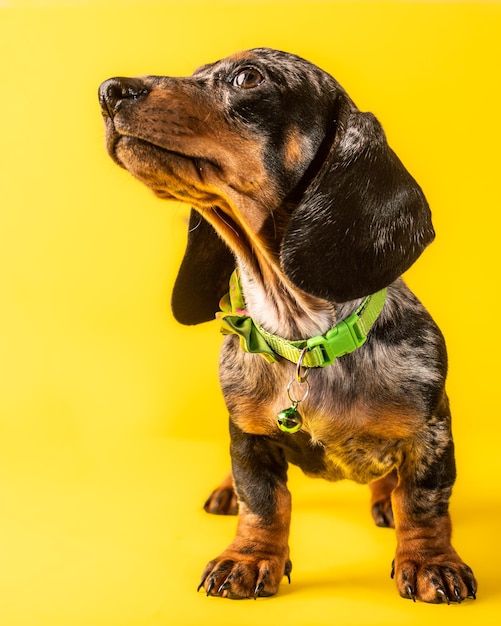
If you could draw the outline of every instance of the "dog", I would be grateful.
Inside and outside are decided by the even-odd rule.
[[[191,77],[110,78],[99,87],[108,155],[161,198],[179,200],[192,205],[187,246],[172,293],[174,318],[185,325],[199,324],[218,316],[224,336],[220,359],[220,383],[230,417],[232,473],[207,501],[205,509],[214,513],[239,513],[235,540],[204,569],[200,585],[208,595],[238,599],[275,595],[284,576],[291,576],[288,540],[292,499],[287,487],[287,464],[296,464],[308,475],[334,481],[347,478],[370,486],[372,514],[377,525],[396,528],[397,545],[391,573],[401,597],[432,603],[458,603],[476,596],[478,582],[452,546],[448,505],[456,474],[450,412],[445,387],[447,356],[443,336],[427,311],[401,278],[434,238],[430,210],[420,187],[391,149],[374,114],[360,111],[337,81],[315,65],[293,54],[261,47],[198,68]]]

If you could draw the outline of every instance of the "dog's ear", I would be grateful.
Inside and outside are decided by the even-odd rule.
[[[216,233],[211,225],[198,213],[193,208],[190,215],[187,247],[174,285],[171,304],[174,316],[181,324],[192,325],[212,320],[219,308],[219,300],[228,290],[228,281],[235,267],[235,259],[225,244]]]
[[[372,114],[359,112],[345,96],[339,96],[335,135],[322,166],[307,188],[292,216],[282,243],[281,260],[283,269],[296,286],[313,295],[338,302],[347,301],[373,293],[388,285],[410,267],[434,237],[430,211],[422,190],[387,144],[384,132],[376,118]]]

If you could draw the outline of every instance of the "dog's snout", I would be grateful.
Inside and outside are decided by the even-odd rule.
[[[132,78],[115,77],[109,79],[102,83],[99,89],[99,99],[103,116],[108,117],[113,117],[119,109],[122,103],[126,100],[136,100],[147,95],[150,91],[147,87],[141,80]]]

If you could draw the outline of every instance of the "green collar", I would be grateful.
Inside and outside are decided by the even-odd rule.
[[[366,340],[369,332],[382,310],[386,297],[386,288],[366,297],[355,312],[335,326],[324,335],[318,335],[307,340],[291,341],[270,333],[250,318],[247,313],[238,275],[238,270],[234,270],[229,283],[230,290],[220,301],[221,311],[216,314],[216,318],[221,322],[221,333],[226,334],[237,334],[240,338],[240,346],[245,352],[260,353],[269,362],[277,362],[280,356],[298,365],[302,354],[301,365],[307,368],[322,367],[332,364],[336,358],[357,350]]]

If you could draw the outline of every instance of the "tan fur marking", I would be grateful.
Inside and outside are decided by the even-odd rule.
[[[287,169],[292,169],[296,167],[297,163],[301,160],[302,152],[302,139],[301,135],[297,129],[295,129],[290,132],[289,137],[287,143],[285,147],[285,153],[284,155],[285,159],[284,164]]]

